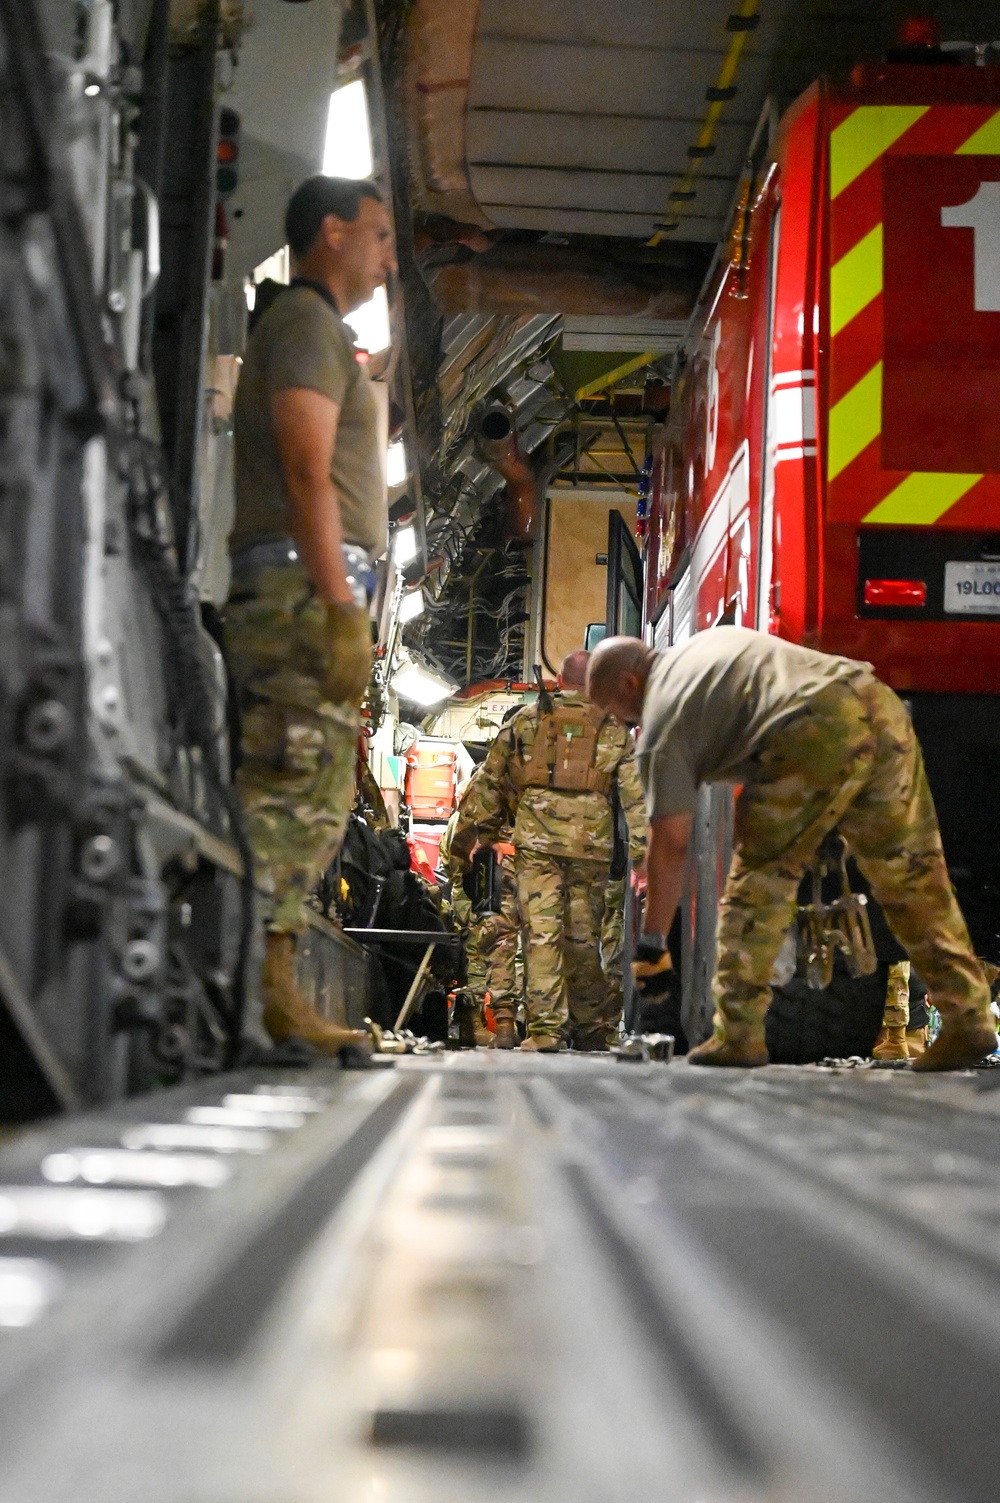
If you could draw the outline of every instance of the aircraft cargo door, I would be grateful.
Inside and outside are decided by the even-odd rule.
[[[643,589],[642,566],[640,554],[626,521],[618,511],[612,510],[609,515],[607,566],[607,594],[606,627],[607,635],[641,636]]]

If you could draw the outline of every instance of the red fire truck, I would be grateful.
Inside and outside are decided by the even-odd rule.
[[[764,119],[753,144],[734,220],[681,353],[666,436],[654,459],[646,560],[645,627],[658,644],[681,641],[692,631],[740,622],[831,652],[866,660],[910,704],[939,808],[949,865],[980,953],[1000,960],[1000,896],[996,855],[1000,813],[1000,66],[964,66],[940,52],[931,64],[892,63],[859,65],[845,86],[814,85],[774,127]],[[707,999],[716,895],[726,862],[732,796],[702,790],[690,925],[684,925],[686,992]]]

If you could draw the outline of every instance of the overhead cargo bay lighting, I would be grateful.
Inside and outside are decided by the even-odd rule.
[[[418,588],[405,592],[400,599],[398,618],[401,624],[405,624],[415,619],[422,614],[425,608],[425,603],[422,589]]]
[[[416,559],[419,551],[415,527],[410,525],[400,529],[395,536],[393,551],[394,560],[397,568],[404,568]]]
[[[346,315],[344,320],[354,331],[358,346],[370,355],[378,354],[389,347],[391,338],[388,304],[384,287],[378,287],[371,300]]]
[[[323,159],[322,171],[325,175],[356,180],[370,178],[373,171],[373,157],[366,92],[363,80],[359,79],[336,90],[331,94]]]
[[[402,441],[398,441],[389,445],[387,452],[386,476],[387,484],[390,488],[404,484],[408,475],[408,466],[405,447]]]
[[[392,677],[391,687],[398,697],[424,708],[428,708],[443,701],[456,693],[458,686],[442,674],[416,659],[407,656]]]
[[[365,82],[358,79],[332,92],[330,100],[322,169],[325,175],[356,180],[367,179],[372,176],[374,164]],[[346,315],[345,320],[354,331],[359,347],[373,356],[389,348],[391,337],[387,298],[384,288],[378,288],[370,301]]]

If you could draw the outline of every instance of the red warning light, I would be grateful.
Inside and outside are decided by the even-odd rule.
[[[925,606],[927,597],[927,589],[926,582],[921,580],[902,580],[870,579],[865,581],[863,596],[865,605],[869,607],[910,608],[921,608]]]
[[[903,48],[938,48],[940,41],[940,27],[935,17],[923,15],[910,17],[902,21],[899,30],[899,46]]]

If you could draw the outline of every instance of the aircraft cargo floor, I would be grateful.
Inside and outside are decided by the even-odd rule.
[[[922,1078],[894,1069],[773,1068],[733,1073],[584,1056],[544,1058],[474,1052],[397,1060],[368,1071],[254,1072],[178,1090],[19,1135],[0,1158],[0,1503],[524,1503],[862,1501],[996,1502],[1000,1481],[994,1438],[1000,1400],[1000,1071]]]

